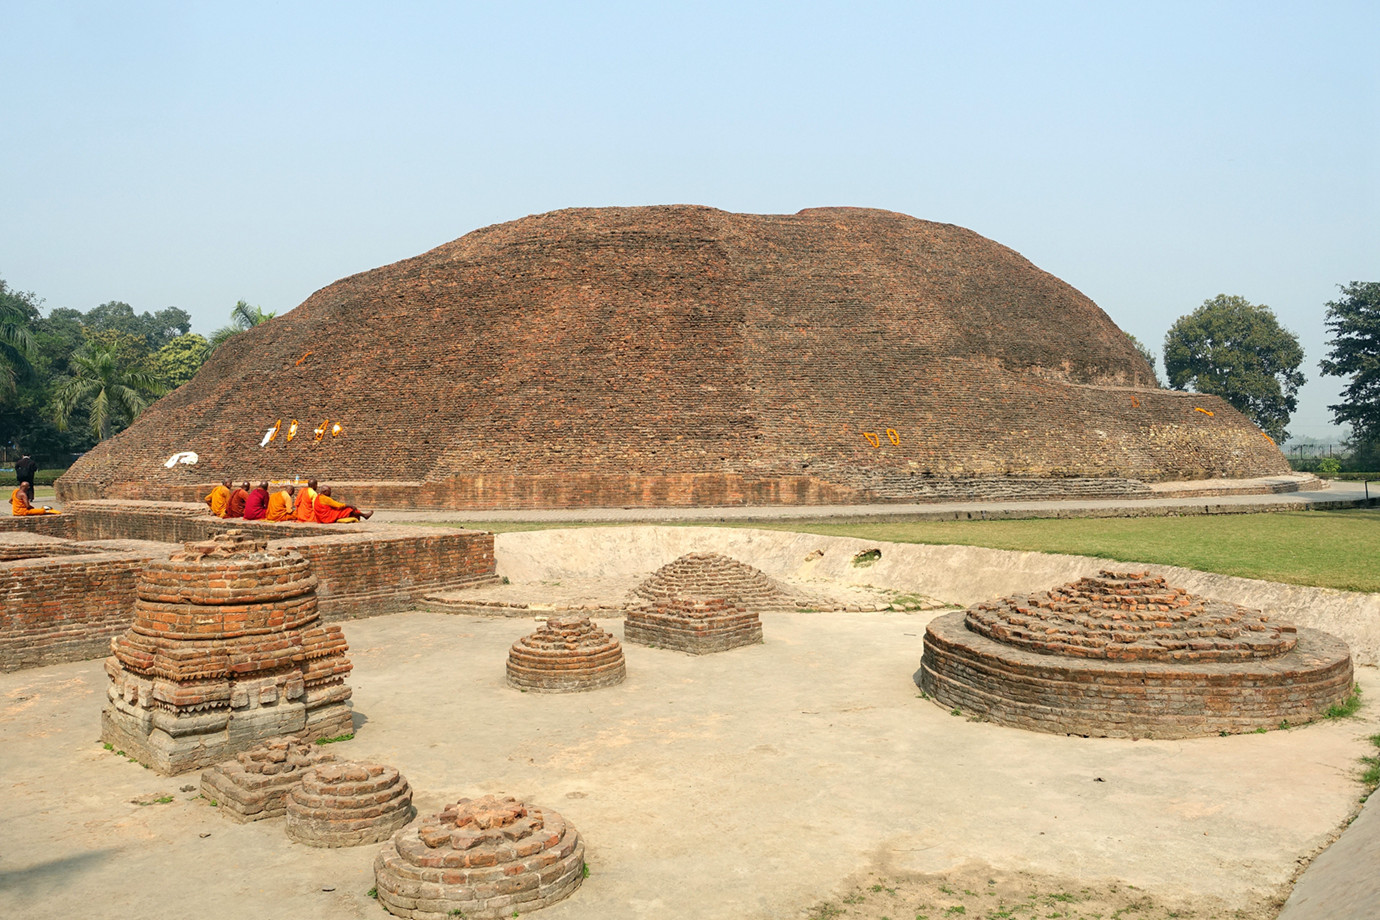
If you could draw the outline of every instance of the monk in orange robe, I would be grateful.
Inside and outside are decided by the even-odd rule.
[[[53,514],[60,514],[61,512],[46,507],[36,508],[32,505],[32,485],[27,482],[21,482],[17,488],[13,490],[11,496],[12,514],[16,516]]]
[[[292,520],[294,509],[293,497],[295,493],[295,486],[289,485],[285,491],[280,491],[272,494],[269,499],[266,516],[266,520],[279,522]]]
[[[340,523],[354,523],[372,516],[372,512],[366,512],[354,507],[346,505],[332,498],[330,486],[326,486],[321,489],[314,501],[314,511],[317,522],[325,524]]]
[[[230,488],[231,480],[225,479],[211,491],[204,499],[213,514],[221,518],[226,518],[230,498],[232,493]]]
[[[235,489],[231,494],[229,499],[225,517],[230,518],[243,518],[249,491],[250,483],[244,482],[241,487]]]
[[[316,479],[310,479],[296,502],[294,518],[297,522],[308,523],[315,523],[314,501],[317,496],[316,488],[318,484]]]

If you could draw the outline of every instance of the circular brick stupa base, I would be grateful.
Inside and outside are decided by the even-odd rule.
[[[295,841],[318,847],[347,847],[380,842],[386,839],[410,820],[412,815],[412,793],[408,782],[392,767],[368,763],[333,763],[307,771],[299,784],[290,789],[286,805],[286,833]]]
[[[518,640],[511,648],[507,665],[507,683],[520,689],[544,692],[576,692],[611,686],[622,682],[627,674],[622,646],[615,637],[594,625],[588,617],[571,616],[549,619],[533,633]]]
[[[1107,573],[1036,595],[1014,597],[938,617],[928,625],[918,685],[937,702],[998,723],[1040,731],[1098,737],[1175,738],[1250,731],[1312,721],[1349,696],[1354,676],[1346,644],[1324,632],[1276,623],[1259,611],[1196,597],[1165,585],[1163,579]]]
[[[509,917],[546,907],[569,896],[583,881],[584,845],[577,831],[556,813],[507,798],[490,795],[475,800],[463,799],[439,813],[401,830],[382,848],[374,863],[378,902],[392,914],[412,920],[452,920],[460,915],[471,920]]]
[[[334,754],[313,743],[297,737],[271,739],[203,771],[201,778],[201,793],[203,797],[218,804],[220,814],[237,822],[244,823],[281,816],[285,813],[287,793],[314,767],[336,761]]]

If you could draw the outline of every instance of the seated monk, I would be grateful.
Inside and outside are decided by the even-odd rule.
[[[213,514],[221,518],[226,517],[229,502],[231,495],[230,480],[226,479],[212,490],[204,499]]]
[[[262,520],[266,518],[269,499],[268,482],[260,482],[247,496],[243,516],[245,520]]]
[[[225,518],[242,518],[249,493],[249,482],[244,482],[240,487],[235,489],[230,495]]]
[[[307,485],[303,490],[301,495],[296,501],[294,518],[297,522],[308,523],[315,523],[314,501],[317,496],[317,487],[318,483],[316,479],[309,479]]]
[[[289,521],[293,519],[295,486],[289,485],[286,490],[274,493],[269,497],[266,513],[266,520],[273,522]]]
[[[372,516],[372,512],[366,512],[354,507],[346,505],[336,500],[331,497],[331,488],[327,486],[321,489],[314,501],[314,511],[317,522],[325,524],[338,523],[354,523]]]
[[[12,492],[11,498],[12,514],[16,516],[56,514],[62,513],[45,506],[36,509],[32,504],[32,484],[28,482],[22,482]]]

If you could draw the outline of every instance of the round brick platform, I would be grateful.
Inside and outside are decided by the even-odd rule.
[[[1099,737],[1180,738],[1224,732],[1238,733],[1311,721],[1350,695],[1354,673],[1346,644],[1325,633],[1277,623],[1259,611],[1195,597],[1142,574],[1107,573],[1035,595],[1012,597],[935,618],[927,629],[918,685],[939,703],[991,721],[1034,730]]]
[[[615,685],[623,681],[626,675],[625,659],[621,645],[615,637],[594,625],[588,617],[570,616],[549,619],[534,632],[516,641],[510,651],[507,666],[508,683],[516,688],[546,692],[577,692]]]
[[[624,626],[624,638],[628,643],[672,649],[693,654],[705,654],[725,651],[741,646],[761,643],[763,639],[760,617],[736,602],[722,598],[700,598],[685,597],[664,600],[649,608],[634,608],[627,611]]]
[[[286,807],[286,833],[292,840],[313,846],[330,848],[356,846],[384,841],[412,818],[412,792],[406,779],[393,767],[370,763],[329,763],[307,771],[288,793]]]
[[[507,917],[536,910],[568,897],[583,881],[584,845],[577,831],[558,814],[511,798],[489,795],[475,800],[465,799],[396,833],[375,858],[374,870],[379,904],[392,914],[412,920],[450,920],[461,915],[472,920]]]
[[[201,793],[204,798],[217,803],[221,815],[242,823],[281,816],[285,813],[287,792],[300,782],[304,774],[312,768],[336,760],[335,755],[321,746],[294,737],[271,739],[258,745],[204,771],[201,778]]]

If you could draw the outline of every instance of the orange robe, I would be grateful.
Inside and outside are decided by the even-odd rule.
[[[217,485],[209,495],[204,499],[209,506],[212,513],[218,517],[225,518],[231,493],[224,485]]]
[[[30,504],[27,497],[19,487],[12,491],[11,499],[12,515],[17,516],[53,514],[61,513],[50,509],[35,508]]]
[[[351,523],[358,520],[358,510],[346,505],[327,495],[318,494],[314,500],[314,511],[317,522],[326,524],[337,523]]]
[[[271,494],[268,503],[266,519],[270,521],[287,521],[293,519],[293,509],[291,497],[286,491],[282,491]]]
[[[305,486],[300,492],[297,502],[294,517],[297,522],[312,523],[316,522],[314,510],[314,501],[318,494],[315,490]]]

